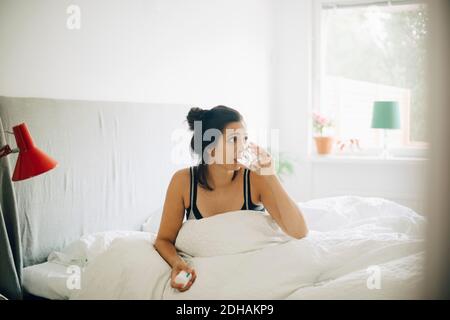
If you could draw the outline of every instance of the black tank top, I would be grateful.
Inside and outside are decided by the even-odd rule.
[[[193,167],[190,167],[190,177],[191,175],[190,184],[190,206],[186,210],[186,219],[202,219],[203,217],[199,211],[196,205],[197,191],[198,178],[197,171],[197,166]],[[253,203],[251,199],[250,180],[250,171],[245,168],[244,171],[244,186],[243,190],[244,194],[244,202],[243,206],[240,210],[253,210],[258,211],[265,212],[265,209],[263,205],[257,205]]]

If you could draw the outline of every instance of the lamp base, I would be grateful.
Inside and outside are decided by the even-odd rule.
[[[383,132],[383,146],[382,151],[380,155],[380,158],[384,159],[388,159],[392,157],[390,154],[388,150],[388,133],[386,129],[384,129]]]
[[[389,149],[383,149],[379,156],[382,159],[388,159],[392,158],[392,156],[388,150]]]

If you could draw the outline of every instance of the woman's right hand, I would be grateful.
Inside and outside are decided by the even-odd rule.
[[[196,274],[194,269],[189,266],[185,261],[180,261],[175,264],[172,268],[171,277],[171,286],[176,289],[177,289],[181,292],[183,292],[189,289],[194,282],[196,278]],[[179,272],[183,271],[182,270],[192,274],[192,276],[188,283],[183,287],[183,284],[175,283],[175,279]]]

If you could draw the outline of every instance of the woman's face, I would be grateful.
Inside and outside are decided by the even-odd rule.
[[[247,143],[248,136],[247,131],[243,122],[230,122],[224,129],[218,140],[217,144],[213,148],[211,154],[214,163],[224,166],[228,170],[238,170],[243,166],[237,162],[237,159],[244,149]]]

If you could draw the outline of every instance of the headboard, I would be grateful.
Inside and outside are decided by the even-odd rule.
[[[58,168],[34,178],[14,183],[20,224],[24,262],[25,266],[43,262],[52,250],[57,250],[86,233],[110,230],[140,230],[142,223],[163,204],[166,189],[174,170],[190,165],[185,117],[190,107],[183,105],[95,101],[83,101],[31,98],[0,97],[0,117],[4,130],[12,131],[13,126],[25,121],[37,146],[59,162]],[[17,146],[13,135],[7,135],[7,141],[11,147]],[[17,155],[8,155],[12,171]]]

